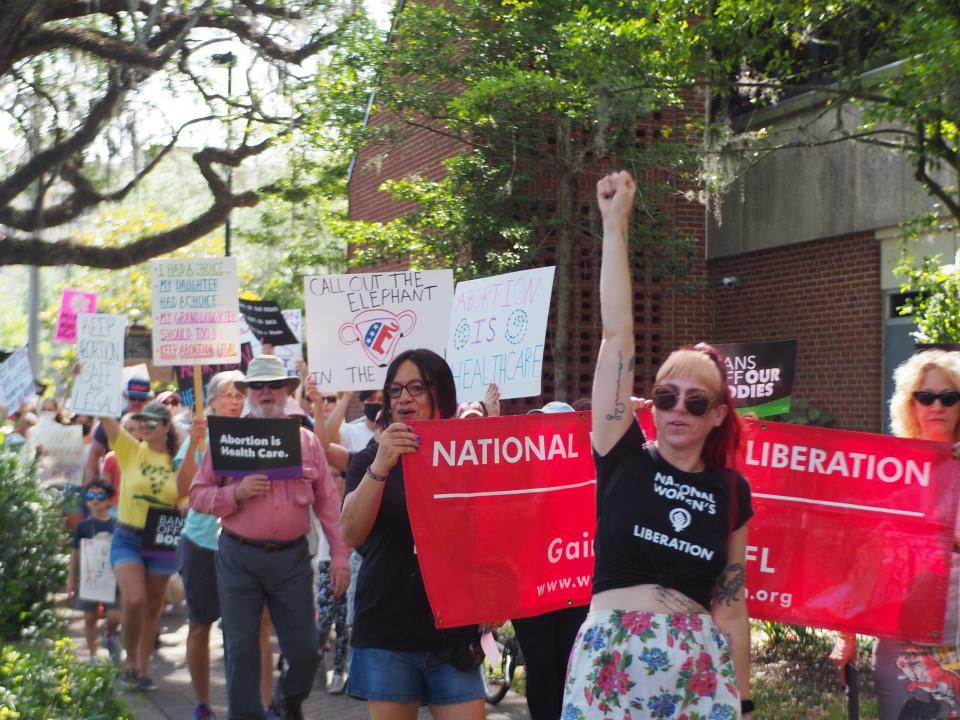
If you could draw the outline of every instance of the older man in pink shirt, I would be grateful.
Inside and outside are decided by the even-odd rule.
[[[320,443],[311,431],[301,428],[303,478],[270,481],[267,476],[253,471],[238,481],[216,476],[208,449],[190,489],[191,507],[220,517],[222,528],[216,560],[223,625],[230,720],[263,720],[266,716],[259,694],[259,652],[258,633],[263,603],[267,604],[287,666],[275,684],[273,709],[285,720],[303,718],[301,704],[309,694],[319,662],[310,565],[306,537],[310,526],[309,509],[313,507],[331,548],[331,581],[335,594],[342,595],[349,583],[349,550],[340,536],[338,521],[340,500]],[[299,377],[288,377],[280,359],[266,354],[251,361],[244,381],[234,384],[246,390],[252,418],[284,418],[286,399],[299,385]]]

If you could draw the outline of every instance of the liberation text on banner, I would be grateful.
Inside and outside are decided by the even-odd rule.
[[[741,471],[751,481],[755,514],[750,523],[746,584],[750,617],[925,642],[942,642],[957,503],[955,468],[948,445],[875,435],[783,424],[751,422],[741,458]],[[414,423],[422,449],[403,458],[408,508],[428,596],[438,627],[470,624],[494,617],[522,617],[589,602],[595,525],[595,473],[589,443],[589,414],[565,414]]]
[[[55,342],[72,343],[76,342],[77,336],[77,316],[82,313],[92,313],[96,312],[97,293],[65,288],[62,294],[61,301],[54,338]]]
[[[304,279],[309,363],[321,390],[358,390],[382,388],[388,365],[398,353],[415,348],[427,348],[444,355],[453,297],[452,270],[431,270],[426,271],[400,271],[308,277]]]
[[[79,374],[75,380],[71,397],[71,410],[77,414],[118,417],[123,413],[123,400],[124,337],[126,322],[125,316],[115,315],[82,313],[77,317],[77,359]]]
[[[150,260],[153,328],[153,363],[160,366],[239,363],[240,359],[236,258],[177,259]]]
[[[458,400],[462,402],[480,400],[489,384],[497,383],[503,399],[536,396],[541,393],[544,341],[553,286],[554,267],[545,267],[457,283],[455,292],[446,357],[454,375]]]

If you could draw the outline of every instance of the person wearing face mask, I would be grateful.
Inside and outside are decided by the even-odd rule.
[[[353,393],[344,393],[337,397],[331,396],[324,396],[325,403],[335,399],[336,404],[326,420],[327,432],[330,442],[342,445],[352,452],[358,452],[366,447],[374,435],[376,428],[376,419],[383,406],[383,394],[381,390],[366,390],[359,393],[363,408],[363,415],[352,422],[344,422],[345,414]]]
[[[435,719],[479,720],[484,717],[484,689],[476,652],[478,636],[476,627],[437,631],[434,624],[417,558],[406,503],[402,455],[419,451],[420,441],[408,424],[413,421],[454,417],[457,406],[453,374],[444,359],[428,349],[413,349],[397,355],[388,367],[382,396],[389,399],[379,419],[380,436],[353,457],[347,471],[346,494],[340,519],[342,535],[349,546],[363,546],[363,560],[357,581],[347,694],[367,700],[371,717],[401,720],[414,719],[422,703],[428,706]]]

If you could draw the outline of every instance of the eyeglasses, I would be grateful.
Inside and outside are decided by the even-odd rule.
[[[243,402],[245,399],[245,394],[238,392],[228,392],[217,396],[217,399],[220,399]]]
[[[951,390],[952,391],[944,391],[940,393],[935,393],[928,391],[916,391],[912,393],[913,399],[924,406],[932,406],[938,399],[943,407],[951,407],[960,401],[960,392]]]
[[[387,391],[390,398],[395,399],[399,399],[404,389],[406,389],[411,397],[417,397],[421,395],[426,391],[428,383],[418,379],[405,384],[392,383],[388,386]]]
[[[276,381],[265,382],[255,381],[246,383],[247,387],[254,390],[260,390],[266,387],[274,390],[282,388],[286,385],[286,381],[282,380],[274,380]]]
[[[328,403],[336,403],[338,398],[334,395],[331,396],[325,396],[324,395],[323,400]]]
[[[696,417],[703,417],[708,410],[716,404],[716,399],[704,392],[694,391],[683,395],[683,402],[687,412]],[[667,386],[658,385],[653,388],[652,399],[654,406],[661,411],[669,411],[676,407],[681,396],[677,391]]]
[[[103,491],[86,491],[84,494],[84,499],[87,501],[95,501],[93,500],[103,501],[107,499],[107,493]]]
[[[138,424],[141,429],[145,428],[149,430],[155,430],[161,422],[157,420],[151,419],[149,420],[139,420]]]

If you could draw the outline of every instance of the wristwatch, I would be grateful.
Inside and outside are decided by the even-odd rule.
[[[741,714],[744,715],[751,713],[755,711],[755,702],[751,699],[741,699]]]
[[[384,483],[386,479],[386,475],[378,475],[371,470],[372,466],[368,466],[366,473],[368,475],[374,480],[381,483]]]

